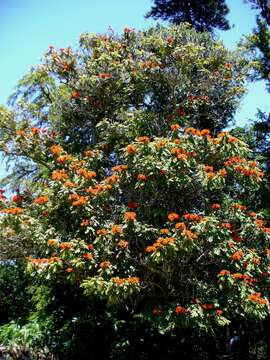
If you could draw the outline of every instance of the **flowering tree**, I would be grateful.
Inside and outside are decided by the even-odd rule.
[[[243,83],[246,72],[246,61],[241,53],[230,53],[221,43],[214,41],[208,33],[199,34],[188,26],[151,29],[145,32],[135,32],[127,28],[120,38],[111,31],[105,36],[86,34],[81,35],[79,51],[75,52],[70,48],[58,50],[51,46],[45,56],[43,62],[22,79],[15,94],[11,97],[10,102],[13,106],[13,111],[1,108],[1,149],[14,159],[21,158],[16,167],[16,174],[32,174],[38,169],[26,159],[30,157],[36,162],[42,163],[41,155],[28,149],[12,145],[17,131],[34,125],[48,127],[59,138],[59,142],[70,152],[81,152],[82,148],[97,144],[107,146],[107,152],[111,153],[140,134],[161,136],[165,136],[171,123],[178,122],[218,131],[231,124],[239,100],[244,92]]]
[[[269,249],[270,231],[262,215],[255,213],[252,208],[263,173],[258,167],[245,143],[226,132],[216,131],[228,122],[234,111],[242,77],[239,62],[219,44],[212,42],[208,36],[180,26],[180,28],[150,30],[143,35],[126,28],[122,39],[84,35],[81,40],[82,51],[76,58],[69,48],[59,52],[51,48],[43,65],[20,85],[28,86],[18,105],[16,125],[5,140],[5,152],[27,159],[33,171],[30,177],[33,191],[27,191],[27,184],[10,199],[2,199],[1,218],[2,238],[30,242],[32,249],[27,248],[28,270],[45,293],[37,291],[38,310],[49,313],[54,298],[65,296],[76,309],[76,301],[87,312],[91,304],[98,304],[108,316],[147,324],[160,333],[171,333],[177,329],[195,328],[210,331],[242,319],[253,321],[263,320],[269,313]],[[59,310],[53,319],[57,322],[63,311]],[[206,120],[211,130],[202,128]],[[31,119],[31,125],[27,125],[26,116]],[[32,126],[35,117],[39,126]],[[197,124],[198,130],[187,124]],[[15,116],[9,113],[11,123]],[[237,71],[236,78],[230,77]],[[192,57],[195,63],[190,65]]]

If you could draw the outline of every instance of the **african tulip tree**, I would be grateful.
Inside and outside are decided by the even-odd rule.
[[[270,230],[262,215],[255,213],[252,208],[258,187],[264,176],[245,143],[226,132],[217,132],[232,118],[239,95],[243,90],[241,85],[244,60],[235,57],[206,34],[198,34],[184,26],[170,29],[152,29],[144,33],[136,33],[126,28],[122,38],[83,35],[81,39],[81,51],[75,55],[70,49],[63,49],[59,52],[51,47],[44,64],[21,83],[25,93],[18,103],[17,113],[9,114],[10,122],[16,125],[5,140],[6,153],[32,160],[35,183],[31,192],[25,188],[11,199],[2,201],[2,236],[6,238],[29,240],[33,246],[27,253],[29,272],[42,284],[68,284],[69,297],[77,299],[78,287],[89,304],[98,301],[106,306],[107,312],[124,314],[130,319],[139,319],[162,332],[171,332],[178,328],[199,328],[212,330],[240,319],[262,320],[269,314],[269,251]],[[207,123],[211,130],[202,127]]]

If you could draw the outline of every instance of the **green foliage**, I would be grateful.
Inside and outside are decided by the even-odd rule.
[[[29,277],[25,273],[25,262],[16,261],[12,260],[7,260],[5,261],[1,261],[0,268],[0,317],[1,325],[6,323],[12,320],[16,321],[23,322],[28,318],[29,313],[32,309],[30,301],[28,292],[29,282]]]

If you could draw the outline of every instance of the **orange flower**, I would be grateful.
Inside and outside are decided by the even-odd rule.
[[[169,233],[169,229],[165,228],[163,229],[162,230],[161,228],[160,233],[164,235],[168,235]]]
[[[208,172],[207,175],[208,180],[210,180],[214,178],[215,177],[215,173],[213,172]]]
[[[246,160],[245,159],[240,157],[241,156],[234,156],[230,158],[225,162],[224,161],[224,165],[227,166],[225,167],[233,165],[234,164],[241,164],[246,163]]]
[[[42,196],[37,198],[34,200],[34,203],[39,204],[44,204],[48,202],[49,200],[50,199],[46,196]]]
[[[145,144],[150,142],[150,138],[147,136],[139,136],[141,137],[137,137],[136,140],[141,143],[144,143]]]
[[[166,144],[166,140],[160,139],[162,140],[158,140],[155,145],[157,148],[163,148]]]
[[[223,276],[230,275],[230,271],[228,270],[223,269],[223,270],[220,271],[218,275],[219,276]]]
[[[80,167],[84,166],[86,162],[85,160],[80,160],[82,161],[74,161],[71,166],[71,168],[73,171],[77,171]]]
[[[154,246],[148,246],[145,250],[146,253],[152,253],[156,251],[156,247]]]
[[[196,135],[197,134],[197,130],[194,128],[190,127],[185,129],[185,133],[188,134]]]
[[[216,136],[220,138],[221,136],[221,138],[229,135],[229,131],[223,131],[221,132]]]
[[[178,315],[180,314],[184,314],[188,311],[187,310],[186,308],[181,306],[177,306],[175,309],[175,313]]]
[[[119,277],[115,277],[113,279],[112,277],[112,281],[115,283],[117,284],[115,285],[122,285],[125,281],[125,279],[120,279]]]
[[[55,160],[60,163],[64,163],[72,159],[72,156],[70,155],[64,155],[60,156]]]
[[[244,279],[244,275],[240,273],[234,273],[233,275],[232,273],[232,277],[235,279]]]
[[[53,256],[55,257],[47,258],[41,258],[35,259],[31,257],[28,258],[28,261],[32,263],[34,265],[47,265],[57,262],[61,262],[61,259],[59,257]]]
[[[88,157],[93,157],[94,153],[92,150],[85,150],[84,152],[84,156],[90,158]]]
[[[72,202],[72,206],[81,206],[86,205],[88,201],[88,197],[82,196],[78,196],[80,197],[76,200]]]
[[[112,74],[110,73],[99,73],[98,76],[100,79],[108,79],[112,78]]]
[[[67,273],[69,273],[73,272],[73,268],[72,267],[68,267],[66,270]]]
[[[203,136],[207,136],[211,134],[211,133],[209,129],[205,129],[201,130],[201,135]]]
[[[109,268],[111,265],[112,264],[108,261],[104,261],[100,263],[99,267],[104,270]]]
[[[93,255],[90,253],[85,253],[81,256],[86,260],[89,261],[93,259]]]
[[[78,169],[77,174],[83,176],[84,178],[88,180],[93,178],[97,176],[96,172],[94,171],[90,171],[86,169]]]
[[[180,219],[180,216],[176,213],[172,212],[174,213],[169,213],[168,216],[168,220],[171,221],[176,221]]]
[[[24,130],[18,130],[17,132],[16,130],[16,135],[21,136],[25,136],[26,134]]]
[[[217,309],[215,312],[217,316],[219,316],[223,314],[223,310]]]
[[[89,225],[89,219],[83,219],[81,223],[80,224],[81,227],[85,227]]]
[[[68,177],[68,173],[67,175],[66,170],[62,169],[63,170],[54,170],[52,173],[52,180],[58,180],[67,179]]]
[[[135,221],[136,219],[137,214],[134,212],[126,212],[124,215],[124,219],[127,221]]]
[[[232,254],[230,258],[234,261],[237,261],[242,259],[244,255],[243,249],[242,251],[241,249],[237,251]]]
[[[261,261],[260,260],[259,258],[253,258],[252,263],[255,265],[259,265]]]
[[[236,137],[230,136],[228,138],[228,143],[234,143],[238,141],[238,139]]]
[[[105,186],[101,185],[95,185],[97,186],[87,188],[85,191],[90,194],[94,196],[97,195],[106,189]],[[109,186],[108,184],[107,186]]]
[[[106,183],[112,184],[116,183],[119,179],[119,176],[115,174],[112,175],[108,177],[104,180]]]
[[[172,237],[167,237],[161,240],[162,245],[167,245],[172,243],[176,240]]]
[[[69,195],[69,199],[72,200],[77,200],[81,197],[76,193],[73,193]]]
[[[176,147],[173,147],[173,149],[172,147],[170,151],[172,155],[177,155],[181,153],[181,149]]]
[[[255,221],[256,227],[260,228],[264,226],[265,222],[263,220],[257,219]]]
[[[18,207],[15,208],[5,209],[0,210],[0,213],[13,214],[19,214],[23,212],[23,209]]]
[[[229,241],[227,244],[228,247],[231,248],[235,248],[236,244],[235,246],[235,243]]]
[[[119,165],[112,167],[112,168],[111,170],[116,172],[120,172],[128,169],[128,166],[126,165]]]
[[[207,172],[213,172],[214,168],[213,170],[213,166],[211,166],[205,165],[204,167],[204,171]]]
[[[64,182],[63,186],[69,188],[71,188],[76,187],[76,183],[75,183],[71,181],[67,181],[65,182]]]
[[[241,204],[236,204],[232,205],[232,207],[241,211],[245,211],[246,210],[246,206]]]
[[[59,248],[62,250],[68,250],[73,248],[73,244],[70,242],[62,242],[61,244],[60,242]]]
[[[92,244],[88,244],[87,246],[88,250],[93,251],[94,250],[94,246]]]
[[[198,221],[198,222],[202,220],[202,217],[200,215],[196,214],[188,214],[190,213],[183,215],[184,218],[189,221]]]
[[[263,305],[268,304],[269,301],[267,299],[263,298],[261,298],[261,293],[256,293],[252,294],[248,296],[248,300],[249,300],[256,303],[261,304]]]
[[[72,90],[71,98],[74,99],[79,99],[80,97],[80,95],[78,91],[74,90],[73,92]]]
[[[138,284],[140,281],[139,277],[128,277],[127,279],[128,283],[134,284]]]
[[[180,230],[185,230],[186,228],[186,226],[184,222],[178,222],[180,223],[176,223],[175,228],[175,229]]]
[[[227,175],[227,171],[225,169],[221,169],[219,172],[219,175],[223,177],[225,177]]]
[[[50,146],[50,150],[53,155],[59,155],[63,150],[63,148],[59,145],[55,145],[57,144]]]
[[[251,217],[256,217],[257,216],[256,212],[251,212],[247,214]]]
[[[144,174],[138,174],[137,177],[138,180],[141,180],[146,182],[148,180],[148,176]]]
[[[214,309],[214,305],[212,304],[202,304],[201,307],[205,310],[210,310]]]
[[[31,127],[31,129],[30,129],[32,133],[32,134],[36,135],[40,134],[41,129],[36,127]]]
[[[126,147],[126,152],[129,154],[133,154],[137,152],[137,147],[134,145],[131,144]]]
[[[162,314],[162,309],[161,309],[157,307],[156,307],[152,309],[152,313],[154,316],[158,316]]]
[[[48,246],[53,246],[57,244],[59,242],[55,239],[49,239],[47,242]]]
[[[104,229],[100,229],[96,231],[97,235],[107,235],[108,234],[108,230]]]
[[[191,231],[189,230],[183,230],[182,235],[186,237],[191,240],[193,240],[197,239],[197,235]]]
[[[124,249],[128,248],[128,242],[123,240],[121,240],[117,243],[117,247],[122,248],[120,249]]]
[[[221,205],[216,203],[214,204],[212,204],[211,207],[213,209],[220,209],[221,207]]]
[[[175,131],[179,131],[180,127],[180,125],[178,124],[172,124],[170,127],[172,131],[177,132]]]
[[[112,226],[111,230],[113,234],[121,234],[122,232],[122,227],[123,226],[119,225],[116,224]]]
[[[221,228],[225,228],[229,230],[232,229],[232,224],[225,222],[226,223],[221,223],[220,226]]]
[[[233,65],[230,63],[225,63],[224,66],[225,69],[230,70],[232,69]]]
[[[24,198],[20,195],[15,195],[12,197],[12,201],[16,203],[20,203],[23,199]]]
[[[188,156],[185,154],[178,154],[177,157],[179,160],[183,161],[187,160]]]

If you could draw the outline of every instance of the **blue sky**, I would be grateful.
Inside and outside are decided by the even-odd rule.
[[[124,27],[131,27],[140,30],[155,24],[154,20],[145,20],[144,15],[150,8],[152,0],[139,0],[133,1],[119,0],[5,0],[0,0],[0,33],[1,55],[0,78],[0,103],[4,104],[18,81],[33,65],[37,64],[49,45],[53,45],[57,47],[65,47],[69,45],[76,47],[80,32],[104,33],[110,25],[116,32],[121,32]],[[227,0],[230,10],[229,21],[233,27],[230,31],[218,33],[226,46],[232,49],[243,34],[249,33],[255,25],[255,13],[248,4],[244,4],[242,0]],[[236,115],[237,124],[244,124],[249,119],[254,119],[257,107],[270,112],[269,101],[269,95],[265,92],[263,82],[249,85],[249,92],[243,100],[240,108]]]

